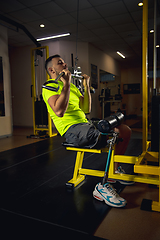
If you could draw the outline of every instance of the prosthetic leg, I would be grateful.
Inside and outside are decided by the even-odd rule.
[[[116,142],[118,137],[118,133],[113,132],[112,135],[113,137],[111,139],[107,140],[107,144],[109,145],[109,149],[106,163],[105,173],[102,181],[102,185],[104,185],[106,182],[108,178],[108,174],[110,163],[112,152],[114,146]]]

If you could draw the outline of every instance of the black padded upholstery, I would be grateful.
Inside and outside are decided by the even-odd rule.
[[[79,148],[73,144],[65,142],[64,143],[63,141],[62,146],[67,147],[74,147]]]
[[[95,147],[87,146],[83,146],[79,147],[81,146],[76,146],[73,144],[65,142],[64,143],[63,141],[62,146],[67,147],[71,147],[78,148],[91,149]]]

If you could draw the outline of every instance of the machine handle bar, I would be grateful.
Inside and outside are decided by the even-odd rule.
[[[74,78],[84,79],[84,77],[76,74],[72,74],[70,75]],[[61,72],[55,80],[57,81],[63,76],[64,76],[65,73],[63,71],[62,74]]]
[[[73,74],[70,75],[74,78],[84,79],[84,77],[79,75]]]

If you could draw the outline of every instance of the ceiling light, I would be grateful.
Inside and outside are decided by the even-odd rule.
[[[70,34],[71,33],[67,33],[65,34],[61,34],[53,36],[46,37],[37,39],[37,41],[40,41],[52,39],[62,37],[69,36]]]
[[[156,48],[159,48],[160,46],[160,45],[156,45]]]
[[[40,27],[43,28],[46,26],[44,24],[40,24]]]
[[[118,51],[117,52],[118,56],[119,55],[123,58],[125,58],[125,56],[121,53]]]
[[[138,4],[139,7],[143,6],[143,2],[141,2],[139,3]]]
[[[154,33],[154,32],[153,28],[151,31],[150,29],[150,33]]]

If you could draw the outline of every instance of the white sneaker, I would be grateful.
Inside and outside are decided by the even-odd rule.
[[[124,207],[127,203],[127,201],[119,196],[115,189],[114,188],[111,184],[107,183],[103,185],[100,183],[98,183],[95,187],[94,191],[93,192],[93,197],[100,201],[105,201],[106,204],[113,207]]]

